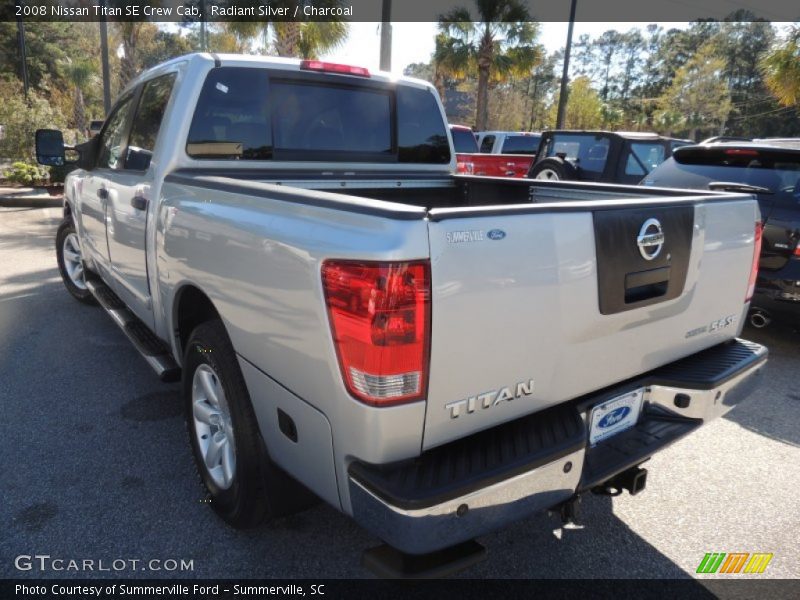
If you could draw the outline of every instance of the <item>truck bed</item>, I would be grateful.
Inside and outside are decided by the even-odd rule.
[[[209,238],[195,251],[179,251],[180,256],[211,255],[214,250],[245,266],[249,279],[258,269],[252,254],[267,244],[277,252],[313,257],[285,275],[304,288],[302,307],[319,327],[319,333],[304,332],[303,352],[313,343],[315,360],[335,361],[335,353],[327,347],[327,318],[318,285],[321,261],[331,258],[430,260],[432,317],[429,383],[424,413],[414,413],[424,431],[417,443],[427,449],[552,406],[652,370],[736,336],[741,327],[752,254],[756,204],[749,196],[615,185],[571,183],[462,176],[434,176],[424,179],[394,172],[343,173],[272,173],[267,181],[264,172],[242,170],[213,172],[177,171],[167,177],[167,195],[190,201],[180,213],[202,198],[190,228]],[[282,284],[272,278],[281,270],[274,265],[256,279],[265,297],[253,300],[260,308],[231,328],[252,341],[238,343],[245,356],[271,357],[280,365],[290,356],[296,331],[286,319],[275,317],[270,298]],[[636,241],[643,222],[656,216],[663,224],[666,242],[657,260],[642,261]],[[314,385],[288,363],[277,372],[293,374],[280,382],[303,397],[324,398],[328,386]],[[492,404],[490,411],[477,408],[484,396],[530,382],[535,391],[521,400]],[[230,234],[221,235],[217,223],[233,209],[237,214]],[[254,319],[274,335],[264,339],[246,330]],[[190,242],[167,235],[166,252]],[[720,319],[726,324],[697,336],[691,333]],[[242,302],[225,291],[219,292],[231,308]],[[469,408],[456,418],[453,407],[462,403]],[[226,236],[245,246],[235,253]]]
[[[420,179],[420,172],[406,173],[401,171],[335,172],[311,173],[307,171],[262,171],[254,169],[181,169],[167,176],[167,181],[225,191],[236,191],[275,198],[275,185],[298,189],[333,193],[340,197],[318,196],[319,203],[329,202],[338,208],[360,205],[354,198],[362,198],[429,209],[446,208],[481,207],[570,202],[592,202],[595,207],[599,201],[639,201],[651,203],[657,198],[666,200],[677,199],[682,202],[693,202],[700,198],[709,199],[722,196],[715,192],[702,192],[674,189],[580,182],[562,182],[465,175],[435,175]],[[382,206],[384,210],[391,212],[392,207]]]

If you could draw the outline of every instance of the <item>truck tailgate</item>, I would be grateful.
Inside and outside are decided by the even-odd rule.
[[[752,261],[757,206],[754,200],[738,197],[643,202],[611,201],[543,204],[492,209],[435,209],[430,212],[429,228],[432,287],[432,337],[429,386],[423,446],[424,450],[469,434],[529,414],[635,376],[736,336],[741,328]]]

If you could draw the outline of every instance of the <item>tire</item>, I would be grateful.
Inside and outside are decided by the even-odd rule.
[[[240,529],[255,527],[268,519],[303,509],[310,505],[313,495],[279,468],[269,459],[252,406],[249,394],[233,348],[221,320],[215,319],[198,325],[191,334],[184,354],[182,389],[187,428],[198,474],[216,513],[231,526]],[[219,419],[205,414],[215,406],[203,381],[217,394]],[[211,469],[205,463],[212,445],[225,447],[220,451],[219,460],[212,452]],[[195,415],[206,416],[212,424],[205,423]],[[231,469],[231,457],[235,465]]]
[[[62,222],[57,231],[56,238],[56,253],[59,272],[66,288],[74,298],[88,305],[93,305],[97,304],[96,300],[85,284],[85,267],[83,263],[79,240],[72,220],[68,218]]]
[[[577,170],[572,164],[561,158],[557,157],[548,157],[534,164],[528,174],[528,178],[535,179],[555,181],[568,181],[577,179]]]

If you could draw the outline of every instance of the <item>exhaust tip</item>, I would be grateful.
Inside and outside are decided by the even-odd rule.
[[[750,323],[754,328],[761,329],[769,326],[772,320],[768,313],[760,308],[755,310],[751,311],[749,319]]]

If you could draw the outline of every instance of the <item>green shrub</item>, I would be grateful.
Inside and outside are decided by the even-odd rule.
[[[49,180],[51,184],[63,183],[67,174],[76,168],[74,165],[65,165],[61,166],[50,166],[49,176],[50,174]]]
[[[16,183],[27,186],[30,186],[44,183],[47,177],[47,170],[36,165],[23,162],[13,162],[11,169],[5,171],[4,175],[9,182]]]
[[[5,136],[0,142],[0,157],[13,160],[34,161],[35,131],[40,128],[64,129],[65,119],[54,105],[31,89],[27,100],[19,83],[0,80],[0,124],[4,124]]]

